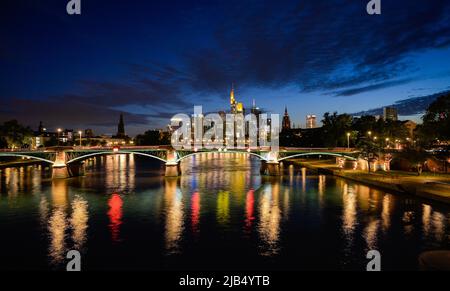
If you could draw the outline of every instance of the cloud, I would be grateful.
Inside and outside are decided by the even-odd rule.
[[[429,49],[447,46],[450,41],[450,3],[446,1],[429,1],[425,2],[405,1],[390,1],[383,4],[383,14],[379,16],[368,16],[365,11],[365,4],[357,1],[325,1],[279,2],[271,1],[262,3],[246,3],[228,11],[227,20],[216,29],[214,36],[216,46],[185,56],[185,66],[191,77],[191,87],[202,90],[218,91],[223,90],[224,80],[229,82],[233,80],[242,85],[275,87],[295,83],[305,92],[339,89],[354,86],[365,86],[365,91],[380,89],[370,83],[386,83],[416,69],[410,66],[406,60],[410,54]],[[246,5],[252,5],[251,9]]]
[[[396,80],[375,84],[361,87],[348,89],[343,90],[334,92],[335,96],[341,97],[344,96],[350,96],[358,94],[365,92],[377,90],[395,86],[405,84],[410,82],[414,80],[412,79],[402,79],[400,80]]]
[[[425,96],[415,97],[397,101],[393,104],[386,106],[395,107],[398,111],[398,115],[409,116],[419,114],[425,112],[429,105],[439,97],[446,94],[450,94],[450,90],[441,92]],[[375,108],[365,111],[358,112],[351,115],[357,116],[366,115],[383,115],[383,107],[378,107],[380,108]]]

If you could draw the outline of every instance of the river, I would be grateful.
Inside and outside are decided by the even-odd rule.
[[[163,178],[163,166],[158,161],[131,155],[117,155],[92,159],[86,162],[86,176],[52,181],[49,169],[42,165],[0,169],[0,269],[65,270],[66,254],[69,250],[78,250],[82,254],[82,270],[366,270],[366,252],[377,249],[381,254],[382,270],[417,269],[417,259],[420,253],[427,250],[450,249],[450,206],[438,203],[389,193],[336,177],[316,174],[303,168],[284,167],[284,176],[276,178],[259,176],[259,161],[249,155],[209,153],[192,157],[181,164],[183,175],[178,178]]]

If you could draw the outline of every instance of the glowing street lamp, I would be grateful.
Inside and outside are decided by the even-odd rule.
[[[348,131],[347,136],[347,147],[349,150],[350,146],[350,134]]]
[[[58,135],[57,134],[58,138],[58,145],[60,145],[60,134],[62,131],[62,129],[60,128],[57,129]]]
[[[78,131],[80,142],[80,148],[82,145],[82,131]]]
[[[372,133],[371,131],[368,131],[369,139],[371,137]]]

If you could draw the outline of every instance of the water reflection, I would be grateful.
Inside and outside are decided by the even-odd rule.
[[[192,214],[191,212],[192,229],[194,233],[198,233],[199,229],[200,215],[200,195],[198,191],[197,191],[193,193],[191,200],[191,208]]]
[[[12,229],[1,221],[26,221],[23,233],[33,233],[37,239],[44,237],[51,266],[65,262],[65,255],[69,249],[83,250],[91,261],[100,260],[92,249],[103,249],[115,260],[117,252],[125,252],[129,256],[118,255],[124,266],[133,266],[133,258],[141,256],[150,239],[155,244],[145,252],[151,264],[163,254],[175,254],[173,263],[162,260],[154,263],[156,267],[165,266],[176,268],[178,262],[197,256],[205,261],[219,254],[234,264],[243,262],[248,264],[256,257],[283,265],[295,266],[313,253],[321,253],[330,249],[330,243],[341,253],[332,253],[328,262],[332,268],[354,267],[365,261],[364,255],[358,263],[355,254],[367,249],[378,249],[382,252],[395,253],[401,263],[411,264],[412,258],[423,250],[449,248],[450,216],[448,207],[408,197],[386,193],[360,184],[330,176],[317,175],[303,168],[284,167],[287,176],[273,179],[259,176],[259,162],[246,156],[229,154],[226,158],[218,153],[209,153],[186,160],[182,165],[183,177],[168,180],[157,175],[149,177],[148,160],[137,161],[138,157],[122,155],[110,156],[89,161],[91,171],[86,177],[54,181],[45,178],[49,170],[39,166],[0,170],[0,232],[5,234]],[[14,250],[14,240],[23,239],[23,234],[4,235],[0,246]],[[93,224],[96,231],[106,230],[106,235],[88,236]],[[122,246],[112,248],[111,243]],[[189,241],[194,236],[195,244]],[[239,242],[230,247],[230,242]],[[37,225],[36,230],[29,225]]]
[[[80,195],[75,195],[72,199],[69,207],[69,188],[66,180],[52,180],[51,193],[52,203],[50,205],[45,197],[41,197],[39,207],[41,221],[41,225],[47,224],[48,234],[50,242],[48,251],[51,263],[57,265],[64,262],[67,251],[73,249],[81,251],[87,239],[88,217],[89,219],[88,205],[87,201]]]
[[[70,219],[70,223],[72,227],[72,239],[74,243],[74,248],[78,250],[82,249],[86,241],[86,234],[88,226],[88,216],[89,218],[88,209],[88,202],[81,197],[77,195],[73,200],[71,204],[72,210],[72,214]]]
[[[228,191],[219,191],[218,195],[217,196],[217,219],[218,223],[224,226],[228,223],[230,217],[229,212],[230,196]]]
[[[246,212],[245,226],[245,230],[248,234],[251,231],[254,219],[255,219],[254,214],[254,202],[255,198],[254,195],[254,191],[255,190],[251,189],[247,192],[246,199],[246,204],[245,208]]]
[[[120,242],[120,227],[122,224],[122,219],[123,213],[122,211],[123,201],[120,195],[116,193],[114,193],[108,201],[109,210],[107,214],[110,220],[109,229],[110,227],[111,234],[111,238],[113,243],[117,243]]]
[[[278,243],[279,239],[281,216],[281,212],[279,204],[279,198],[280,189],[278,181],[272,181],[271,185],[265,185],[260,195],[259,212],[260,217],[258,227],[261,239],[261,254],[265,256],[271,256],[277,254],[279,249]]]
[[[175,253],[179,252],[179,244],[181,237],[183,229],[184,222],[183,203],[182,194],[180,190],[177,186],[177,179],[165,179],[165,191],[164,196],[166,220],[165,230],[165,234],[166,250],[170,253]]]

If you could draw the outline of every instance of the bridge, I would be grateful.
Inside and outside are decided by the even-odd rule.
[[[82,174],[82,166],[84,161],[90,158],[97,156],[124,154],[129,154],[138,155],[157,160],[165,164],[165,176],[170,177],[181,175],[180,164],[184,159],[192,156],[208,153],[239,154],[246,154],[254,156],[261,160],[261,173],[264,174],[274,176],[280,175],[279,163],[284,160],[307,156],[330,156],[339,157],[345,160],[357,160],[360,152],[345,148],[281,148],[277,151],[271,151],[270,148],[263,148],[253,149],[249,148],[229,149],[224,148],[211,150],[205,149],[189,149],[176,150],[169,146],[128,146],[124,147],[58,147],[36,150],[0,150],[0,158],[11,157],[20,157],[37,160],[49,164],[52,168],[52,178],[66,178]]]

